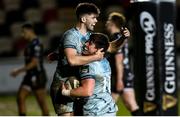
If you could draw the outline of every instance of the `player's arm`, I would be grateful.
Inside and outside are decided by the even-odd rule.
[[[109,47],[107,51],[110,53],[116,53],[119,49],[123,47],[126,42],[125,40],[129,38],[130,36],[130,32],[126,27],[122,32],[123,37],[119,39],[109,42]]]
[[[23,73],[24,72],[33,68],[37,66],[38,64],[38,58],[34,57],[31,59],[31,62],[20,69]]]
[[[30,63],[24,66],[13,70],[11,73],[12,76],[15,77],[19,74],[26,71],[31,69],[37,66],[38,62],[38,59],[35,57],[33,57]]]
[[[40,45],[34,45],[30,54],[31,58],[31,61],[27,64],[24,66],[17,69],[14,69],[11,73],[12,76],[15,77],[19,74],[26,71],[31,69],[37,66],[38,65],[39,57],[40,56],[42,55],[41,51],[42,53],[42,49]]]
[[[64,51],[65,55],[67,58],[68,63],[72,66],[76,66],[83,65],[87,64],[93,61],[100,60],[104,57],[104,52],[100,52],[103,50],[101,49],[96,52],[96,54],[88,56],[83,56],[77,53],[77,48],[80,46],[78,37],[73,35],[73,33],[66,33],[65,35],[64,33],[63,39],[63,43]]]
[[[103,50],[101,49],[100,49],[93,55],[86,56],[78,55],[76,49],[71,48],[67,48],[63,51],[65,51],[65,54],[67,58],[68,62],[71,66],[75,66],[84,65],[94,61],[103,59],[104,57],[104,52],[100,52]]]
[[[116,76],[117,81],[116,79],[117,83],[116,81],[116,87],[117,91],[122,91],[123,87],[124,89],[123,78],[124,68],[123,64],[123,60],[124,58],[122,53],[117,53],[115,56],[115,62],[116,72],[117,73]]]
[[[77,88],[71,90],[65,89],[65,88],[63,85],[62,94],[66,96],[83,97],[87,97],[92,95],[94,90],[95,80],[90,78],[82,80],[81,81],[81,86]]]
[[[95,82],[94,66],[89,65],[85,65],[80,68],[80,73],[79,71],[80,75],[81,83],[80,87],[70,90],[64,88],[62,91],[62,94],[66,96],[70,96],[85,97],[90,96],[92,95],[94,90]]]

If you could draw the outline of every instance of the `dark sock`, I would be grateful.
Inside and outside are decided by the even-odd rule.
[[[132,116],[142,116],[143,115],[140,109],[138,109],[132,112],[131,113]]]
[[[26,114],[24,113],[19,113],[19,116],[26,116]]]

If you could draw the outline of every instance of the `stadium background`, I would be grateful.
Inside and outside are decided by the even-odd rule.
[[[21,27],[22,23],[29,21],[35,23],[35,29],[37,33],[41,39],[45,48],[44,57],[50,52],[55,50],[58,44],[58,40],[61,36],[62,33],[71,27],[76,23],[75,10],[76,5],[80,2],[85,2],[85,0],[81,1],[73,0],[0,0],[0,115],[17,115],[17,108],[16,101],[15,97],[19,86],[23,76],[23,74],[14,79],[8,75],[12,68],[17,67],[23,65],[23,49],[27,42],[22,39],[20,35]],[[99,20],[94,30],[100,32],[105,32],[105,28],[104,25],[108,14],[112,11],[116,11],[124,13],[128,20],[129,21],[127,25],[130,30],[132,25],[131,18],[133,15],[130,11],[130,7],[129,0],[86,0],[86,2],[92,2],[96,4],[100,8],[101,14],[98,20]],[[176,9],[177,7],[177,15],[176,24],[177,30],[176,34],[177,54],[177,66],[179,71],[180,65],[180,23],[177,21],[180,21],[180,1],[177,0]],[[40,110],[33,96],[30,96],[27,101],[27,115],[41,115]],[[47,84],[48,91],[51,83],[53,74],[56,66],[56,62],[51,63],[50,65],[47,61],[45,57],[45,65],[49,80]],[[118,102],[119,110],[118,115],[129,115],[129,112],[122,106],[122,102],[120,101]],[[49,96],[48,97],[48,102],[51,114],[51,115],[55,115]],[[130,54],[134,52],[131,46],[130,50]],[[179,78],[180,73],[177,77]],[[130,41],[131,44],[133,43]]]

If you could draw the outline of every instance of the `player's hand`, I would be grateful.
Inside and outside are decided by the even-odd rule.
[[[119,39],[117,39],[113,41],[109,42],[109,45],[108,52],[112,53],[116,53],[122,46],[123,48],[124,43],[125,45],[126,39],[128,39],[130,36],[130,31],[126,28],[122,28],[121,31],[122,37]]]
[[[16,77],[21,71],[19,69],[15,69],[11,71],[10,74],[12,77]]]
[[[119,93],[120,92],[124,89],[124,85],[122,80],[118,80],[116,84],[116,89]]]
[[[122,34],[123,34],[125,38],[129,38],[130,36],[130,31],[126,28],[124,28],[122,32]]]
[[[58,54],[54,52],[50,52],[52,53],[48,54],[47,59],[50,63],[56,60],[58,60]]]
[[[95,54],[97,60],[102,60],[104,57],[105,52],[101,52],[103,51],[103,48],[99,49],[98,50]]]
[[[62,95],[65,96],[70,96],[70,91],[72,90],[70,90],[66,87],[64,83],[62,83],[61,90]]]
[[[62,91],[64,89],[66,89],[65,84],[63,82],[61,87]]]

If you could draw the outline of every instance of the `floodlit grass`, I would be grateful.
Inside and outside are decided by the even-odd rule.
[[[17,110],[16,98],[15,95],[11,96],[0,96],[0,116],[4,116],[9,115],[7,116],[16,115],[14,116],[18,115]],[[40,116],[41,115],[41,111],[36,101],[35,97],[31,95],[31,96],[28,97],[26,101],[27,113],[27,115],[31,116],[38,115]],[[119,110],[117,114],[117,115],[122,116],[130,116],[130,114],[122,103],[121,99],[120,99],[117,104],[118,104]],[[54,111],[53,104],[52,106],[51,100],[49,95],[47,98],[47,100],[50,113],[51,117],[52,116],[56,115]],[[180,113],[180,108],[179,111]]]
[[[117,103],[118,107],[119,111],[118,109],[117,115],[120,116],[131,116],[130,112],[128,111],[122,102],[120,98]]]
[[[0,99],[0,115],[3,116],[7,115],[11,116],[12,115],[16,115],[14,116],[18,115],[18,113],[16,101],[16,97],[14,96],[1,96]],[[26,106],[27,114],[28,116],[41,115],[41,111],[39,106],[38,105],[36,100],[34,96],[29,96],[26,101]],[[50,111],[50,115],[53,115],[51,116],[55,115],[53,107],[51,101],[50,97],[48,95],[47,99],[48,105]]]

